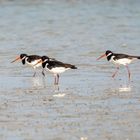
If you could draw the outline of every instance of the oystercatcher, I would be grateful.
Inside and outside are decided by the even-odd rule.
[[[55,80],[54,79],[54,84],[58,84],[59,82],[59,74],[65,72],[67,70],[72,69],[76,69],[78,68],[74,65],[69,64],[58,61],[54,59],[50,58],[46,56],[42,56],[41,59],[36,65],[39,63],[39,64],[42,63],[43,70],[45,68],[49,71],[54,74]]]
[[[130,74],[131,76],[130,71],[128,67],[128,63],[129,65],[133,60],[140,59],[140,56],[134,56],[125,54],[121,54],[113,53],[112,51],[108,50],[107,49],[106,53],[101,56],[96,60],[98,60],[104,57],[107,57],[107,60],[111,62],[112,62],[117,65],[117,69],[113,75],[112,74],[113,79],[117,73],[119,69],[119,66],[122,65],[123,65],[127,68],[129,79],[130,81]]]
[[[20,54],[20,56],[19,56],[14,60],[10,63],[12,63],[18,60],[21,60],[23,65],[25,65],[25,63],[26,63],[34,68],[35,72],[34,71],[33,77],[35,77],[36,73],[36,68],[42,66],[40,65],[42,64],[38,63],[41,59],[41,56],[37,55],[30,55],[24,54]],[[45,76],[44,71],[42,71],[43,76]]]

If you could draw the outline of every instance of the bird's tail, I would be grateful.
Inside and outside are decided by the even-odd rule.
[[[76,69],[78,68],[74,65],[71,65],[71,69]]]
[[[140,56],[135,56],[134,58],[140,59]]]
[[[133,58],[140,59],[140,56],[131,56],[132,60]]]
[[[76,69],[78,68],[74,65],[68,64],[64,63],[66,64],[62,63],[63,64],[65,68]]]

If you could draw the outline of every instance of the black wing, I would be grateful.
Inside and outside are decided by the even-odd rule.
[[[49,61],[47,66],[50,70],[51,69],[55,67],[63,67],[67,68],[78,69],[73,65],[61,62],[56,60],[57,61]]]
[[[130,59],[137,58],[139,57],[137,56],[132,56],[125,54],[114,54],[115,58],[114,56],[114,60],[126,58]]]
[[[28,56],[28,57],[27,61],[30,62],[34,61],[35,60],[41,59],[41,56],[35,55],[32,55]]]

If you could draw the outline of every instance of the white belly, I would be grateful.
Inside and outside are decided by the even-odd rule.
[[[115,59],[110,60],[115,64],[120,65],[126,65],[131,63],[132,61],[132,59],[122,58],[124,59],[113,60]]]
[[[38,63],[40,60],[36,60],[31,62],[30,64],[28,61],[26,61],[27,64],[35,68],[42,66],[42,63]],[[37,63],[38,63],[38,64]],[[36,64],[37,64],[37,65]]]
[[[71,68],[58,67],[55,68],[49,69],[47,67],[47,70],[55,74],[63,73],[64,72],[69,69]]]

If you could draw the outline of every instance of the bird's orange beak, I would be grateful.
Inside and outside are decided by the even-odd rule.
[[[36,66],[38,64],[43,62],[44,61],[40,60],[33,66]]]
[[[15,57],[17,58],[10,63],[12,63],[20,59],[21,59],[19,55],[18,57]]]
[[[96,59],[98,60],[104,57],[106,57],[106,54],[101,55],[99,58]]]

